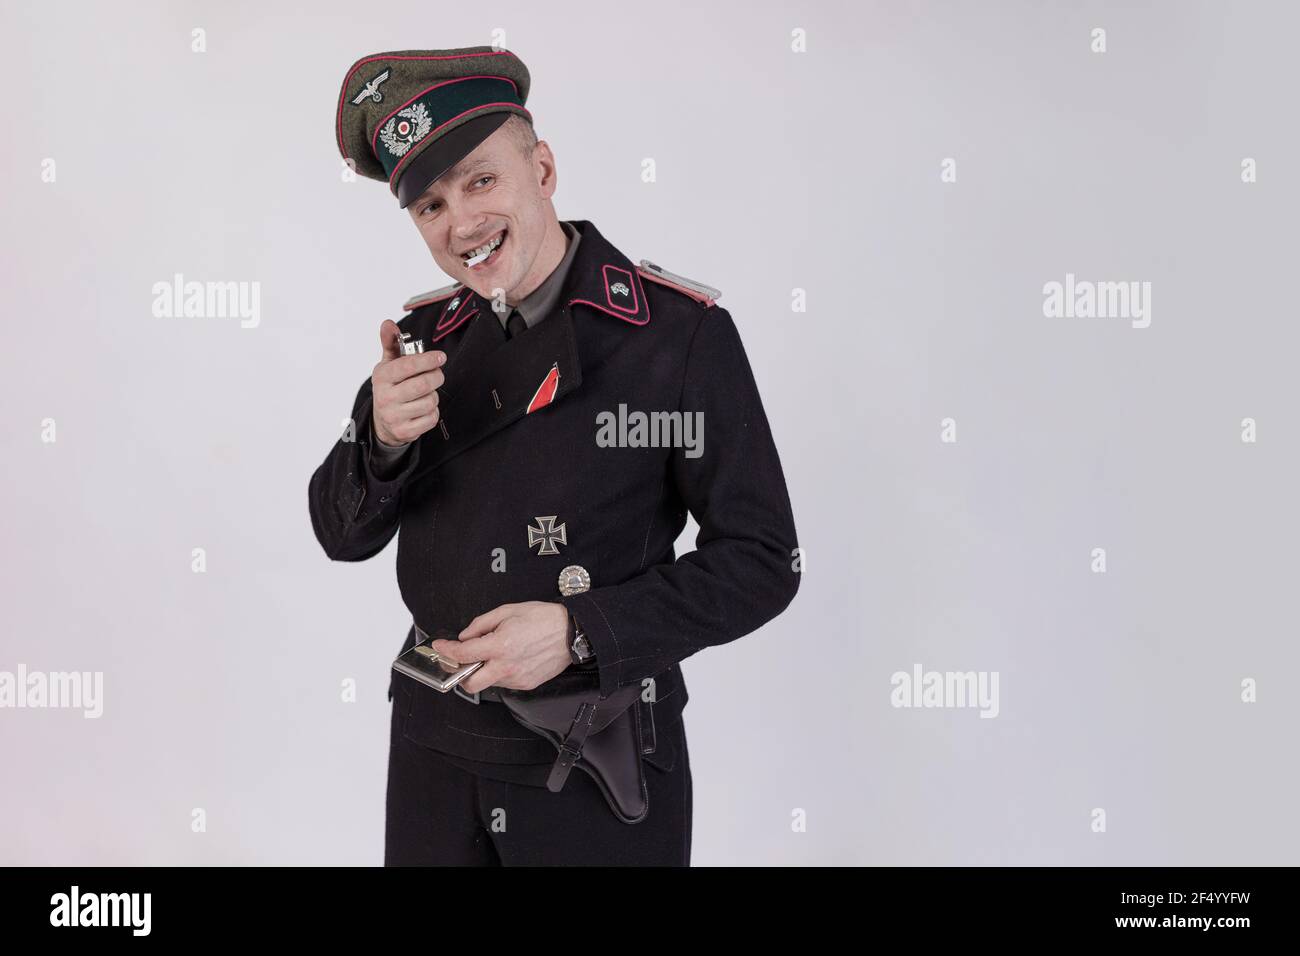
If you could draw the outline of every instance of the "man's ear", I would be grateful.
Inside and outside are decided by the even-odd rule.
[[[545,141],[540,140],[534,150],[533,163],[538,179],[538,189],[542,197],[549,199],[554,193],[557,187],[557,172],[554,155]]]

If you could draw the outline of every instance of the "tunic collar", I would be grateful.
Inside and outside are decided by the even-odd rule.
[[[574,262],[582,236],[572,224],[561,220],[560,225],[566,236],[566,251],[560,263],[538,287],[515,306],[523,318],[527,327],[531,328],[551,314],[560,298],[564,283]],[[499,315],[501,323],[505,325],[509,311]]]

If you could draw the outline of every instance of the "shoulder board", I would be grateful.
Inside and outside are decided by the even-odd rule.
[[[454,283],[439,289],[413,296],[404,303],[403,309],[407,311],[447,298],[462,288],[462,284]]]
[[[637,271],[645,278],[676,289],[694,299],[710,307],[721,295],[720,290],[670,272],[643,258]]]

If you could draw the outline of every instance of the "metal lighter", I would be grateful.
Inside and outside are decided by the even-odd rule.
[[[408,332],[401,333],[400,342],[401,354],[406,355],[418,354],[424,352],[424,346],[422,340],[413,338],[412,334]]]

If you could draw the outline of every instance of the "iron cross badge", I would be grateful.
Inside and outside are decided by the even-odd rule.
[[[566,525],[561,522],[557,527],[555,523],[557,515],[537,517],[533,520],[537,521],[538,527],[528,526],[528,545],[530,549],[537,544],[542,545],[537,555],[559,555],[557,544],[567,544]]]

